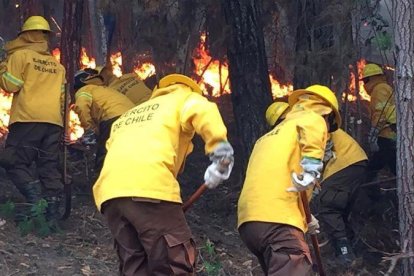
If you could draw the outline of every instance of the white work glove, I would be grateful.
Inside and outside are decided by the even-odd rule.
[[[379,147],[377,142],[378,140],[379,129],[375,128],[376,127],[371,127],[371,128],[368,135],[368,141],[371,153],[379,151]]]
[[[220,163],[217,163],[213,162],[206,170],[204,176],[205,184],[209,189],[213,189],[215,188],[223,182],[221,181],[227,180],[229,177],[234,163],[232,162],[231,162],[227,165],[220,165]]]
[[[306,158],[306,157],[302,159],[301,164],[304,172],[299,175],[294,172],[292,174],[292,181],[293,187],[290,187],[286,190],[289,192],[299,192],[304,191],[313,187],[318,181],[321,176],[321,172],[323,168],[323,164],[321,160]]]
[[[336,155],[334,151],[333,150],[334,145],[332,140],[328,140],[328,141],[326,145],[323,160],[323,162],[327,163],[331,158],[336,159]]]
[[[218,145],[210,155],[209,158],[211,162],[217,163],[225,159],[229,159],[227,160],[232,161],[234,160],[233,154],[234,156],[234,151],[230,143],[226,141],[227,142],[222,142],[219,144]]]
[[[310,223],[308,223],[308,229],[307,233],[312,234],[310,235],[315,235],[321,232],[319,230],[320,227],[319,222],[312,214],[311,217],[312,219]]]

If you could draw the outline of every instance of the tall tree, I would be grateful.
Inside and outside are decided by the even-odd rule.
[[[64,3],[64,8],[62,29],[61,42],[61,62],[64,66],[66,70],[66,78],[70,86],[68,87],[73,87],[74,72],[79,68],[79,62],[81,43],[81,30],[83,14],[83,0],[66,0]]]
[[[394,2],[394,13],[395,23],[394,28],[397,64],[396,76],[397,118],[398,116],[397,129],[398,136],[397,145],[397,189],[399,201],[400,241],[402,252],[405,257],[403,260],[403,275],[414,275],[414,151],[413,147],[414,141],[413,133],[414,129],[414,79],[413,81],[414,69],[414,4],[412,0],[399,0]]]
[[[238,134],[241,139],[242,149],[242,162],[244,167],[256,141],[266,131],[265,112],[267,107],[272,101],[270,84],[261,19],[261,1],[247,0],[222,0],[227,24],[230,25],[230,39],[228,47],[229,73],[232,95],[233,108]]]

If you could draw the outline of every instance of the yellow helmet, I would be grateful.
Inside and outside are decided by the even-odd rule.
[[[40,16],[31,16],[25,21],[20,32],[21,33],[22,33],[26,31],[39,30],[51,32],[50,26],[48,22],[44,17]]]
[[[362,78],[372,77],[370,76],[379,75],[383,75],[384,73],[381,67],[375,64],[366,64],[364,68],[363,67]]]
[[[274,102],[267,108],[266,113],[266,120],[269,126],[274,126],[274,125],[279,119],[283,119],[282,116],[288,109],[289,108],[289,104],[284,102]]]
[[[201,95],[202,95],[202,90],[198,84],[195,81],[188,77],[184,75],[178,74],[171,74],[162,78],[159,82],[158,86],[159,88],[163,88],[176,83],[184,84],[188,86],[195,92]]]
[[[324,101],[328,103],[333,110],[335,114],[335,119],[338,126],[339,128],[341,125],[341,116],[339,112],[339,105],[336,97],[332,90],[325,86],[319,85],[313,85],[311,86],[310,86],[305,89],[299,89],[292,92],[288,99],[289,105],[292,106],[296,103],[301,95],[307,94],[311,94],[316,95],[323,99]]]

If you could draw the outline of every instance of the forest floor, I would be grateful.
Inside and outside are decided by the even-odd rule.
[[[27,275],[117,275],[117,257],[113,247],[111,235],[101,214],[96,209],[91,198],[90,187],[85,182],[84,164],[78,160],[73,162],[78,168],[76,172],[72,171],[74,191],[73,196],[72,213],[69,219],[63,222],[59,232],[42,238],[32,233],[23,235],[12,219],[0,220],[0,276]],[[256,259],[241,242],[236,227],[236,205],[240,189],[240,171],[237,167],[228,183],[212,191],[207,191],[185,215],[193,232],[198,248],[197,275],[263,275]],[[352,227],[355,232],[354,245],[355,251],[359,258],[359,263],[352,268],[339,267],[336,263],[332,248],[329,243],[321,248],[323,259],[327,269],[327,275],[383,275],[390,267],[390,262],[381,259],[398,251],[398,219],[395,203],[395,190],[384,190],[378,200],[372,201],[367,197],[365,192],[361,192],[351,216]],[[196,140],[195,152],[186,163],[186,171],[180,178],[182,188],[183,198],[187,198],[202,182],[202,177],[209,160],[204,157],[200,140]],[[4,170],[0,169],[0,205],[10,201],[18,203],[23,200],[6,175]],[[398,275],[398,270],[394,269],[389,275]]]

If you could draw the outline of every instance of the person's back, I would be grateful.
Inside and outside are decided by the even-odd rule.
[[[75,95],[76,100],[75,111],[79,114],[82,126],[85,128],[91,128],[95,130],[99,129],[99,124],[105,121],[112,119],[121,115],[128,110],[134,107],[134,104],[125,96],[110,88],[103,86],[91,84],[87,84],[78,90]]]
[[[291,173],[301,171],[300,161],[301,157],[300,141],[297,139],[298,135],[298,129],[305,125],[309,131],[312,127],[316,131],[321,133],[320,140],[324,141],[323,132],[323,128],[319,131],[317,127],[326,125],[321,116],[311,111],[304,111],[299,113],[292,112],[287,115],[285,120],[272,130],[260,138],[256,143],[250,158],[245,180],[240,197],[238,206],[239,226],[248,221],[261,221],[288,224],[305,231],[306,224],[303,220],[303,211],[299,206],[299,197],[297,193],[292,193],[285,190],[292,186]],[[314,155],[316,159],[322,157],[324,153],[316,148],[312,154],[311,144],[308,148],[309,157]],[[284,210],[282,213],[274,210]],[[322,150],[324,145],[319,145]]]
[[[202,96],[202,90],[195,82],[186,76],[178,74],[170,74],[160,80],[152,98],[148,101],[128,111],[113,123],[110,137],[107,143],[108,153],[101,173],[92,190],[97,207],[104,215],[115,241],[120,263],[120,275],[193,275],[195,271],[196,248],[184,216],[179,184],[176,177],[182,168],[186,157],[192,150],[193,146],[191,140],[196,133],[202,137],[205,143],[205,152],[213,163],[205,171],[203,187],[212,189],[228,178],[233,166],[233,150],[227,139],[227,131],[216,104],[210,102]]]
[[[5,47],[10,54],[7,60],[7,72],[4,74],[0,84],[7,92],[19,92],[14,95],[10,115],[10,124],[17,122],[44,122],[63,126],[63,121],[61,111],[64,95],[65,71],[61,64],[49,53],[43,49],[33,47],[29,41],[34,41],[33,36],[28,33],[23,33],[20,38],[9,44]]]
[[[139,79],[136,73],[128,73],[130,74],[125,74],[109,83],[108,87],[116,90],[122,94],[126,96],[136,105],[138,105],[148,100],[152,96],[152,91],[147,87],[143,81]]]
[[[186,113],[194,104],[201,107],[197,111],[201,116],[210,112],[215,106],[202,96],[192,92],[185,85],[175,84],[163,89],[158,89],[152,99],[130,110],[124,114],[113,124],[110,138],[107,143],[108,154],[100,177],[94,187],[106,193],[113,193],[98,186],[103,185],[111,185],[107,183],[117,183],[117,193],[127,193],[119,196],[132,196],[154,198],[175,202],[181,202],[179,187],[176,178],[185,158],[192,150],[193,146],[191,140],[195,132],[202,129],[194,129],[190,118],[186,118]],[[213,114],[211,122],[204,121],[202,125],[209,124],[216,126],[214,137],[205,136],[207,152],[211,151],[211,147],[219,141],[226,139],[226,129],[222,128],[224,125],[218,115]],[[95,197],[100,201],[110,195],[101,194]]]
[[[357,141],[348,134],[342,129],[338,129],[337,131],[330,133],[330,138],[332,141],[334,146],[334,150],[336,157],[330,159],[326,165],[323,176],[323,180],[327,178],[333,174],[351,165],[368,159],[367,155]]]
[[[31,16],[25,21],[17,38],[7,43],[5,49],[8,55],[6,61],[0,64],[0,87],[13,94],[13,99],[10,114],[9,132],[6,142],[5,150],[11,158],[6,158],[5,166],[10,177],[18,189],[25,197],[28,203],[34,204],[42,198],[49,202],[46,211],[46,217],[53,226],[60,217],[59,210],[59,204],[61,193],[63,187],[62,176],[58,169],[58,159],[59,147],[63,131],[63,119],[65,72],[63,66],[50,54],[48,43],[51,30],[47,20],[40,16]],[[34,161],[36,165],[36,171],[31,167]]]

